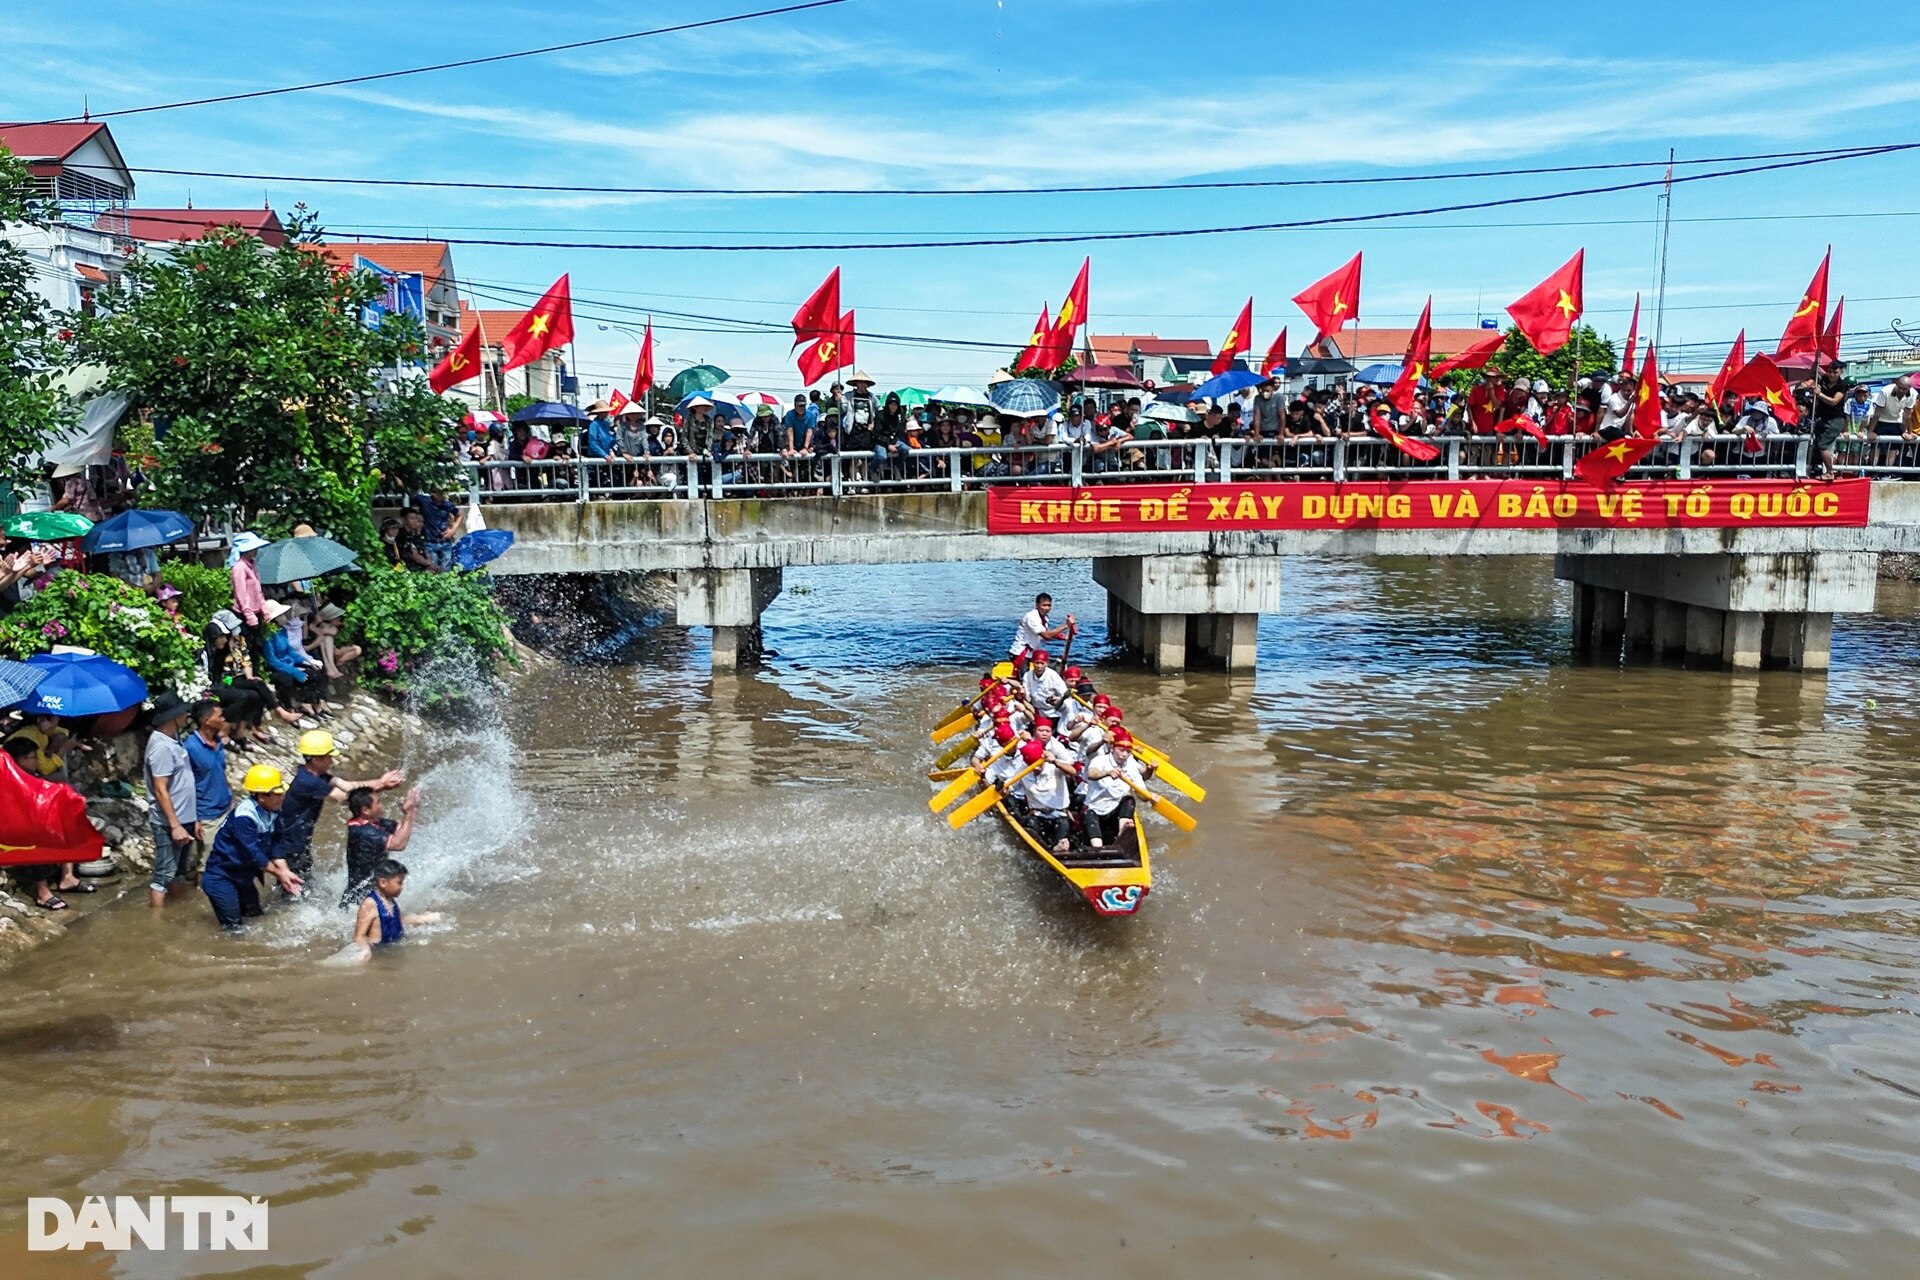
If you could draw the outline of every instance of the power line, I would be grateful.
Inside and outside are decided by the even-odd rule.
[[[780,7],[532,49],[364,75],[131,108],[66,117],[36,122],[42,124],[78,122],[219,104],[381,81],[428,73],[485,65],[737,23],[840,5],[849,0],[806,0]]]

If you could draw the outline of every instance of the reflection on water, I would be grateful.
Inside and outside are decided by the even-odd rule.
[[[954,835],[925,808],[926,732],[1042,586],[1083,621],[1075,657],[1107,657],[1099,600],[1083,564],[795,572],[767,619],[768,669],[709,685],[697,644],[661,643],[648,664],[531,672],[492,725],[422,734],[406,750],[429,795],[407,896],[457,921],[363,967],[329,967],[346,922],[317,903],[281,911],[238,942],[214,935],[201,910],[124,911],[16,968],[0,991],[0,1063],[34,1084],[0,1100],[0,1254],[17,1259],[26,1194],[239,1191],[273,1197],[274,1275],[523,1274],[532,1259],[556,1275],[1460,1275],[1895,1275],[1910,1269],[1920,1177],[1913,1149],[1917,878],[1909,835],[1920,812],[1912,594],[1888,589],[1882,615],[1837,626],[1832,678],[1734,677],[1568,662],[1563,601],[1545,563],[1288,562],[1284,613],[1263,621],[1257,679],[1101,672],[1136,728],[1210,788],[1193,836],[1158,830],[1156,895],[1139,918],[1099,922],[983,821]],[[123,1260],[126,1275],[206,1275],[210,1255]]]

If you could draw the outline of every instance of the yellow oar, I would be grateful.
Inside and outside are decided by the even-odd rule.
[[[976,715],[975,708],[985,694],[984,689],[980,695],[964,704],[937,725],[930,733],[932,741],[937,744],[946,741],[962,728],[973,723]]]
[[[1131,778],[1125,778],[1131,788],[1142,798],[1149,802],[1156,813],[1183,831],[1192,832],[1197,826],[1197,820],[1172,802],[1156,795],[1138,784],[1133,782]]]
[[[1002,797],[1003,787],[988,785],[979,794],[949,813],[946,820],[951,828],[957,830],[992,807]],[[1045,756],[1007,780],[1005,786],[1009,786],[1045,763]]]
[[[944,769],[950,766],[972,750],[978,744],[970,737],[962,739],[936,760],[935,770]]]
[[[1136,736],[1134,740],[1135,752],[1155,767],[1156,775],[1162,778],[1171,786],[1197,803],[1203,803],[1207,794],[1206,789],[1174,765],[1165,753],[1146,744]],[[1081,705],[1091,709],[1091,704],[1074,695]]]
[[[985,769],[1019,744],[1020,740],[1018,737],[1004,745],[979,767],[970,766],[944,788],[929,799],[930,810],[940,812],[971,788],[984,774]]]

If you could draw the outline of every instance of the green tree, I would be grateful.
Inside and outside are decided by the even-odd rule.
[[[1568,389],[1579,375],[1610,372],[1618,368],[1615,348],[1589,325],[1577,326],[1568,342],[1550,356],[1542,356],[1515,327],[1508,330],[1506,342],[1486,367],[1488,371],[1506,379],[1544,380],[1555,389]],[[1480,371],[1463,370],[1450,373],[1441,381],[1457,390],[1468,390],[1482,375]],[[1577,357],[1578,375],[1574,372]]]
[[[38,479],[37,462],[53,432],[61,425],[63,398],[52,383],[66,356],[46,303],[32,288],[32,266],[25,252],[16,245],[0,239],[0,491],[21,491]],[[44,226],[44,214],[32,196],[27,170],[6,148],[0,148],[0,225]]]
[[[420,351],[420,327],[411,317],[387,316],[374,328],[361,323],[362,308],[380,293],[381,283],[369,272],[342,273],[309,246],[318,238],[317,221],[302,209],[294,211],[288,243],[273,249],[235,228],[217,229],[164,255],[136,254],[97,317],[81,324],[80,354],[108,365],[113,383],[168,426],[145,461],[159,503],[196,515],[234,514],[271,535],[304,520],[320,527],[370,558],[379,550],[368,506],[382,485],[371,456],[383,439],[409,480],[419,474],[430,446],[417,438],[445,426],[444,448],[452,446],[451,416],[431,409],[409,388],[381,390],[381,376]]]
[[[457,403],[434,393],[422,379],[406,379],[388,388],[374,398],[369,411],[370,442],[373,462],[379,473],[383,490],[392,493],[436,492],[455,486],[460,474],[451,454],[463,411]]]

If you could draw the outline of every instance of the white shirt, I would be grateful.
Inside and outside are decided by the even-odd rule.
[[[1071,803],[1071,781],[1068,773],[1049,759],[1024,780],[1026,801],[1031,809],[1038,811],[1065,811]]]
[[[1879,423],[1904,424],[1915,403],[1915,394],[1910,388],[1903,396],[1895,384],[1889,383],[1876,394],[1873,400],[1874,420]]]
[[[1092,425],[1083,418],[1077,423],[1070,419],[1057,424],[1054,434],[1054,442],[1058,444],[1076,444],[1089,443],[1093,440]]]
[[[1617,391],[1608,390],[1602,398],[1603,413],[1600,428],[1604,430],[1624,424],[1628,414],[1628,401]]]
[[[1016,636],[1008,652],[1017,654],[1023,650],[1032,650],[1044,647],[1046,642],[1043,634],[1048,628],[1037,607],[1028,611],[1018,622]]]
[[[1029,701],[1039,713],[1051,717],[1056,713],[1059,706],[1068,696],[1068,688],[1063,678],[1050,667],[1030,667],[1022,679],[1023,688]]]
[[[1104,753],[1089,766],[1086,800],[1089,809],[1102,816],[1112,813],[1122,799],[1135,794],[1129,782],[1145,787],[1145,780],[1137,757],[1130,755],[1124,765],[1112,753]]]

